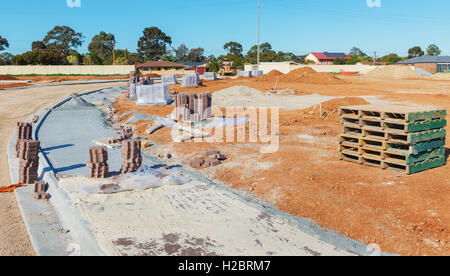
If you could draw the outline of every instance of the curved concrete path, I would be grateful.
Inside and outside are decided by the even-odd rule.
[[[309,221],[283,213],[271,206],[262,205],[234,191],[205,179],[194,172],[180,167],[170,169],[167,173],[177,172],[187,175],[193,180],[189,184],[177,186],[170,186],[143,191],[135,191],[109,195],[99,195],[87,193],[83,188],[93,187],[87,178],[70,178],[60,181],[58,191],[67,196],[70,201],[66,210],[82,219],[80,231],[92,233],[93,237],[91,248],[99,247],[106,255],[314,255],[343,255],[366,254],[366,246],[362,244],[321,228]],[[62,172],[73,175],[87,176],[85,164],[89,147],[94,145],[97,139],[115,134],[105,126],[102,114],[92,103],[111,100],[117,94],[117,90],[111,89],[102,92],[75,98],[53,110],[43,123],[39,133],[42,148],[55,172]],[[109,150],[111,171],[120,169],[120,150]],[[143,163],[149,166],[159,165],[158,160],[146,156]]]

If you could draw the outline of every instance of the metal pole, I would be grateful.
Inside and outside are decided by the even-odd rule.
[[[257,60],[258,68],[259,70],[260,60],[260,1],[258,0],[258,5],[257,3],[258,7],[258,36],[257,53]]]

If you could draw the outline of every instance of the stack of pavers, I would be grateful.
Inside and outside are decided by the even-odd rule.
[[[121,134],[115,136],[109,140],[108,141],[109,144],[115,144],[120,143],[125,140],[131,139],[133,136],[133,131],[131,127],[124,127],[126,128],[121,128],[120,133],[121,131]]]
[[[107,147],[103,146],[97,146],[95,147],[91,147],[89,150],[89,156],[90,158],[88,164],[87,162],[87,166],[89,169],[89,177],[92,178],[108,178],[109,176],[109,165],[107,164],[108,158],[108,154]]]
[[[127,87],[128,97],[131,99],[135,99],[136,97],[136,84],[139,80],[139,78],[140,77],[136,76],[136,71],[132,71],[131,73],[130,71],[129,79]]]
[[[200,122],[209,118],[211,118],[211,108],[212,100],[210,92],[206,92],[202,93],[182,93],[175,95],[175,106],[176,104],[175,113],[175,120],[182,122]]]
[[[403,171],[409,174],[413,174],[441,166],[446,165],[445,149],[446,133],[445,129],[447,122],[445,118],[447,114],[446,110],[435,108],[411,107],[394,105],[390,106],[369,105],[349,106],[340,108],[340,117],[344,132],[339,137],[339,159],[384,169],[394,169]]]
[[[39,151],[40,143],[39,141],[31,140],[19,140],[18,147],[19,169],[19,182],[25,184],[31,184],[35,183],[38,179],[38,175],[39,159],[38,155]]]
[[[31,123],[19,122],[17,124],[16,151],[16,157],[19,157],[19,142],[22,140],[31,140],[32,138],[32,125]]]
[[[123,160],[121,173],[124,174],[135,172],[140,168],[142,164],[141,147],[141,141],[137,139],[129,139],[131,140],[126,140],[122,142],[122,156]]]

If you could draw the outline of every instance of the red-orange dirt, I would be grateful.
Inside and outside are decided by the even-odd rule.
[[[16,78],[10,75],[0,75],[0,80],[16,80]]]
[[[187,164],[190,159],[203,154],[205,149],[218,149],[229,159],[219,167],[199,170],[215,179],[238,189],[249,192],[291,214],[313,220],[323,227],[337,231],[342,234],[367,244],[378,243],[382,251],[405,255],[450,255],[450,165],[409,176],[401,172],[377,169],[338,160],[337,137],[342,130],[337,113],[339,106],[368,103],[354,96],[377,96],[382,100],[397,102],[407,102],[425,105],[438,105],[450,110],[450,96],[442,96],[442,87],[450,87],[450,81],[418,80],[361,80],[358,76],[337,77],[346,81],[338,81],[334,84],[315,84],[300,82],[282,82],[280,89],[289,88],[307,93],[316,93],[321,95],[347,97],[322,103],[322,118],[318,106],[302,110],[280,111],[280,141],[279,150],[272,154],[261,154],[257,143],[189,143],[177,144],[172,142],[170,129],[162,129],[150,135],[144,133],[149,121],[136,122],[138,133],[161,145],[149,147],[152,153],[170,153],[177,159]],[[203,87],[181,89],[179,85],[172,86],[172,90],[188,92],[218,91],[231,86],[243,85],[264,91],[270,90],[273,86],[273,81],[262,81],[254,79],[207,81]],[[172,112],[173,106],[155,107],[136,107],[133,101],[121,97],[115,102],[117,115],[127,111],[138,110],[144,113],[164,116]],[[250,128],[246,125],[247,134]]]

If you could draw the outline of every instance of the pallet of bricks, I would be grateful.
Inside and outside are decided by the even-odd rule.
[[[210,92],[205,92],[201,93],[182,93],[175,95],[175,121],[182,122],[188,124],[193,124],[198,123],[211,118],[212,114],[211,110],[212,100],[212,96]]]
[[[388,105],[384,106],[374,105],[364,105],[360,106],[349,106],[340,108],[340,118],[343,129],[343,133],[339,135],[339,159],[382,169],[391,169],[404,171],[408,174],[412,174],[442,166],[446,164],[445,144],[446,138],[446,110],[441,109]]]

